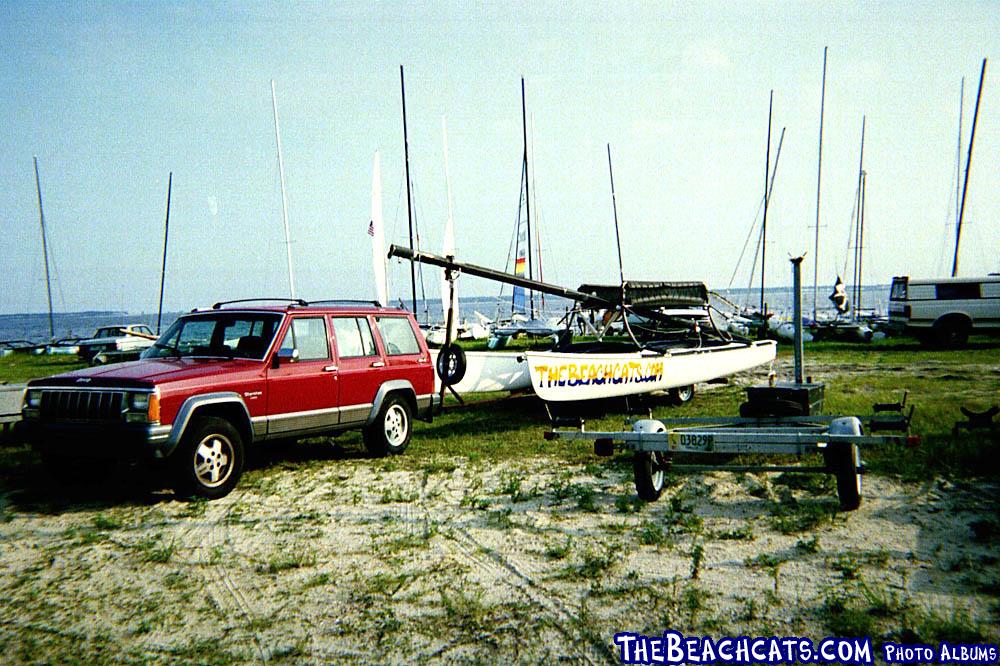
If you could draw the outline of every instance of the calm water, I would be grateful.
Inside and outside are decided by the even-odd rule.
[[[155,331],[156,313],[134,314],[117,311],[90,311],[71,313],[54,313],[55,337],[89,337],[100,326],[139,323],[147,324]],[[0,341],[20,339],[41,342],[50,339],[48,317],[45,313],[0,314]],[[501,318],[510,314],[510,294],[499,300],[495,297],[460,297],[460,319],[474,322],[476,310],[490,319],[497,316],[499,306]],[[770,310],[784,314],[792,311],[792,288],[787,288],[766,289],[765,295]],[[874,285],[864,289],[863,306],[885,312],[889,289],[889,285]],[[438,299],[417,300],[418,320],[422,322],[440,323],[443,319],[441,303]],[[749,304],[752,308],[759,304],[759,290],[719,290],[724,297],[738,305]],[[557,297],[545,296],[545,312],[547,316],[559,316],[571,305],[571,301]],[[827,297],[833,288],[825,286],[818,291],[817,305],[820,312],[831,308]],[[812,291],[810,286],[803,291],[803,308],[806,313],[812,313]],[[181,313],[164,313],[161,328],[166,329]],[[536,307],[541,307],[541,298],[536,293]],[[411,301],[405,299],[405,304],[408,309]],[[730,308],[716,304],[724,311]]]

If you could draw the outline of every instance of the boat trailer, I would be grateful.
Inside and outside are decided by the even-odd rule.
[[[586,431],[581,421],[577,430],[554,429],[545,433],[546,440],[593,440],[596,456],[612,456],[617,444],[633,453],[633,470],[637,494],[645,501],[657,501],[664,488],[666,474],[672,471],[690,472],[705,471],[825,473],[835,476],[841,510],[848,511],[857,509],[861,501],[861,477],[865,469],[860,457],[860,447],[866,445],[912,445],[917,439],[906,434],[890,435],[865,435],[863,420],[853,416],[815,416],[689,418],[667,419],[636,419],[629,430],[609,432]],[[712,464],[710,460],[743,454],[795,456],[822,454],[824,465],[734,465]],[[686,458],[707,458],[704,464],[674,464],[674,454],[684,454]],[[556,420],[555,426],[569,425],[564,421]],[[900,424],[908,423],[908,417],[902,417]]]
[[[803,380],[800,269],[800,257],[792,260],[796,312],[795,381],[748,387],[748,401],[741,406],[741,416],[661,419],[644,418],[631,421],[631,429],[603,432],[587,431],[582,420],[553,419],[553,428],[544,435],[547,440],[592,440],[597,456],[612,456],[617,445],[632,452],[636,493],[645,501],[657,501],[664,488],[666,474],[673,471],[784,472],[830,474],[835,476],[840,508],[845,511],[857,510],[861,502],[861,475],[866,471],[860,455],[861,446],[915,445],[920,439],[908,434],[913,408],[905,414],[906,393],[900,402],[875,405],[875,415],[863,419],[853,416],[832,416],[815,413],[822,409],[824,385]],[[711,464],[721,458],[729,458],[742,454],[794,456],[822,455],[823,465],[735,465]],[[685,459],[703,459],[705,464],[674,464],[674,456],[679,454]],[[896,431],[901,434],[864,434],[866,424],[869,432]],[[574,430],[558,429],[574,425]]]

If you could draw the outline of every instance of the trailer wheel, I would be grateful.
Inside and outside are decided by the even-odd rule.
[[[694,385],[688,385],[670,389],[669,394],[671,402],[676,406],[680,406],[689,402],[694,399],[695,389]]]
[[[861,501],[861,476],[859,472],[861,463],[858,445],[840,442],[829,444],[827,451],[827,463],[836,479],[838,497],[842,511],[852,511],[859,508]]]
[[[637,494],[643,501],[652,502],[658,500],[662,493],[665,483],[666,472],[669,467],[669,461],[664,454],[646,451],[637,451],[634,456],[633,461],[634,477]]]

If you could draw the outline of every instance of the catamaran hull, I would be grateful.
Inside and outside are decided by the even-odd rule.
[[[508,391],[527,389],[531,384],[528,369],[528,364],[524,359],[524,353],[511,352],[470,351],[465,353],[466,363],[466,372],[462,380],[453,387],[458,394],[481,392]],[[438,350],[432,349],[430,353],[435,369],[437,366]],[[441,391],[440,379],[435,372],[435,391]]]
[[[776,342],[767,340],[748,344],[734,343],[719,346],[670,350],[662,354],[653,352],[603,353],[525,352],[532,388],[542,400],[553,402],[596,400],[620,397],[685,386],[714,379],[752,368],[773,361],[776,353]]]

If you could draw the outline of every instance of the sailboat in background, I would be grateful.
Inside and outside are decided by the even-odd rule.
[[[485,339],[489,336],[489,330],[478,321],[470,323],[461,321],[460,316],[458,295],[454,280],[448,280],[448,271],[442,270],[440,276],[440,285],[441,305],[444,321],[439,325],[431,326],[424,330],[428,344],[440,347],[454,340]],[[448,211],[443,237],[442,254],[446,257],[455,255],[455,239],[452,192],[451,188],[448,157],[447,125],[446,119],[442,116],[442,128],[445,178],[447,191]],[[450,315],[451,321],[451,329],[450,334],[446,329]]]
[[[534,259],[532,251],[532,226],[530,181],[526,107],[525,82],[521,77],[523,146],[522,171],[519,197],[518,212],[513,245],[514,255],[513,276],[534,280]],[[564,327],[552,322],[541,320],[535,306],[535,293],[531,290],[515,285],[512,291],[510,317],[503,321],[499,316],[491,331],[490,349],[502,348],[510,338],[525,335],[540,337],[556,336]],[[540,274],[540,253],[538,258]]]

